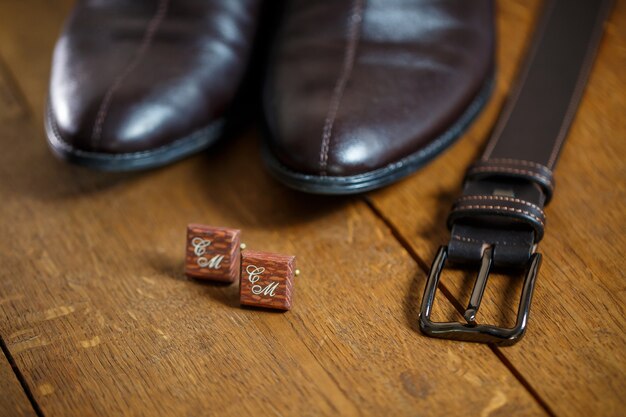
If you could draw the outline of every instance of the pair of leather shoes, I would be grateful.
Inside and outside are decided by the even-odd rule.
[[[263,89],[263,105],[267,134],[263,154],[267,167],[282,183],[307,192],[342,194],[365,191],[384,186],[412,172],[446,148],[460,135],[488,98],[493,72],[493,9],[492,0],[343,0],[329,1],[287,0],[276,32]],[[45,125],[49,143],[54,153],[72,162],[106,170],[130,170],[161,166],[206,148],[219,139],[249,64],[262,8],[260,0],[113,0],[109,1],[79,0],[55,49]]]

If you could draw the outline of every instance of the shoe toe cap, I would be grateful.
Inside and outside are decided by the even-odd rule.
[[[273,66],[265,87],[265,110],[271,134],[270,143],[275,155],[283,165],[299,173],[322,176],[353,176],[402,165],[406,158],[427,160],[457,137],[487,97],[493,65],[492,11],[488,1],[460,7],[438,3],[428,6],[406,3],[406,13],[394,14],[394,6],[384,7],[374,4],[366,7],[362,25],[356,28],[357,38],[345,39],[345,33],[297,24],[286,25],[286,33],[277,46]],[[390,10],[389,20],[406,23],[405,32],[381,24]],[[368,18],[379,14],[382,20]]]
[[[408,72],[402,71],[394,74],[394,69],[386,68],[378,72],[356,73],[352,75],[351,84],[342,94],[340,100],[331,97],[324,100],[311,99],[311,94],[293,95],[284,100],[268,118],[275,117],[270,124],[270,143],[275,155],[282,164],[297,172],[314,175],[333,176],[350,176],[359,175],[387,167],[417,153],[434,154],[440,145],[439,141],[450,143],[445,137],[456,137],[476,112],[473,103],[484,100],[490,79],[487,72],[483,80],[465,79],[461,73],[453,80],[454,74],[425,72],[421,77],[418,70],[413,78]]]

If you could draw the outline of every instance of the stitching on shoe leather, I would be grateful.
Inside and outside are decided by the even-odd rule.
[[[123,82],[135,69],[141,61],[149,47],[161,23],[167,12],[169,0],[160,0],[155,14],[148,24],[142,42],[133,59],[128,65],[114,80],[108,89],[100,105],[94,125],[92,133],[91,143],[94,150],[99,143],[102,133],[102,128],[110,107],[114,95]]]
[[[337,184],[352,181],[356,178],[362,178],[374,175],[386,175],[389,171],[403,166],[415,158],[422,158],[427,157],[433,153],[441,150],[444,146],[448,146],[451,140],[458,137],[463,130],[460,126],[464,126],[475,117],[478,111],[484,104],[493,83],[493,79],[491,79],[475,98],[473,102],[466,108],[464,112],[454,125],[438,136],[435,140],[425,147],[397,161],[383,167],[361,174],[344,177],[323,176],[323,180]],[[312,175],[299,173],[277,161],[277,166],[282,170],[300,178],[306,178],[315,177]]]
[[[354,0],[352,6],[351,14],[349,20],[348,36],[341,73],[337,80],[329,106],[322,133],[322,141],[320,153],[319,169],[322,176],[326,176],[326,171],[333,127],[346,86],[352,72],[356,55],[356,50],[360,37],[361,26],[363,18],[364,0]]]

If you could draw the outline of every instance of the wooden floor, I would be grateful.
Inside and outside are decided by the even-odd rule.
[[[69,5],[67,0],[1,0],[0,5],[0,330],[3,354],[0,358],[0,416],[257,416],[543,416],[623,416],[626,405],[625,267],[626,203],[626,3],[618,1],[607,28],[589,84],[556,173],[557,192],[548,210],[547,236],[539,247],[545,259],[538,281],[528,333],[523,341],[508,349],[424,338],[417,329],[417,312],[428,266],[437,247],[446,241],[445,215],[459,190],[464,170],[481,149],[519,66],[540,2],[524,0],[498,1],[498,86],[485,112],[457,144],[417,174],[384,190],[352,198],[324,198],[291,192],[270,179],[260,163],[258,133],[252,128],[227,146],[160,170],[133,175],[102,174],[66,165],[53,158],[45,145],[42,123],[51,51]],[[297,255],[302,274],[297,280],[294,311],[282,314],[239,308],[236,287],[213,286],[187,279],[182,273],[185,227],[189,221],[241,228],[248,247]],[[511,324],[520,282],[496,276],[489,283],[481,320]],[[470,276],[447,272],[437,307],[437,318],[457,317],[471,287]]]

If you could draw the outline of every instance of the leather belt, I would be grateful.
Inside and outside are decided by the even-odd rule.
[[[467,172],[462,195],[454,204],[448,218],[451,235],[449,244],[440,248],[433,263],[427,282],[420,313],[420,328],[426,335],[441,338],[510,345],[521,339],[525,332],[536,278],[542,256],[536,252],[536,245],[543,238],[546,219],[544,207],[551,199],[554,188],[553,170],[582,95],[603,31],[603,24],[609,13],[612,0],[551,0],[546,3],[517,86],[503,110],[482,156]],[[525,268],[526,272],[516,323],[512,329],[476,323],[476,316],[492,266],[511,270]],[[433,322],[430,317],[438,283],[446,260],[457,264],[480,265],[478,274],[469,303],[464,315],[466,322]]]

